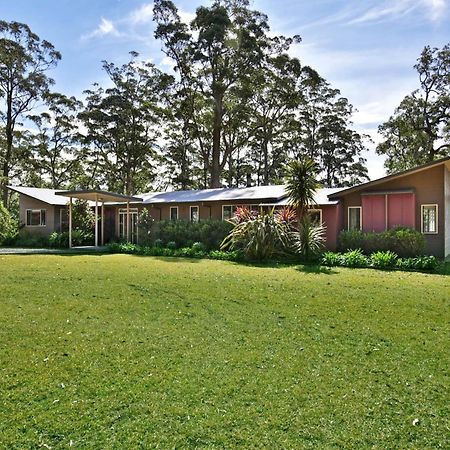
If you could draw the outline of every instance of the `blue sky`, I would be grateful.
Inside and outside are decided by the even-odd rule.
[[[287,35],[300,34],[303,42],[292,49],[292,55],[299,57],[303,64],[312,66],[345,95],[358,111],[354,115],[355,128],[371,135],[375,143],[379,139],[376,131],[379,124],[388,119],[403,97],[418,86],[417,76],[412,66],[425,45],[440,47],[450,41],[450,0],[253,0],[252,7],[268,14],[272,32]],[[26,0],[14,1],[0,0],[2,19],[27,23],[41,38],[49,40],[64,56],[52,75],[56,82],[55,90],[80,97],[82,92],[95,82],[107,83],[101,68],[101,61],[105,59],[118,64],[127,62],[129,51],[134,50],[164,69],[169,68],[160,49],[160,43],[153,38],[152,3],[139,0]],[[369,171],[372,178],[384,175],[383,159],[376,156],[372,146],[367,155]],[[208,1],[175,0],[183,18],[190,21],[198,4],[209,4]]]

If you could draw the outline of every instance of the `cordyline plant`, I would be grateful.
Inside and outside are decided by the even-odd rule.
[[[290,224],[282,219],[282,217],[272,209],[269,213],[262,212],[255,214],[250,211],[241,211],[230,220],[235,226],[228,236],[222,241],[221,250],[238,250],[242,251],[246,259],[253,260],[267,260],[287,252],[290,246],[290,234],[292,230]],[[244,216],[246,220],[242,220]]]

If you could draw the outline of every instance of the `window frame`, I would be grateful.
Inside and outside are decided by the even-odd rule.
[[[421,232],[422,234],[431,235],[437,235],[439,232],[439,205],[435,203],[433,204],[421,204]],[[434,207],[435,209],[436,214],[435,227],[435,231],[424,231],[424,209],[428,207]]]
[[[200,209],[198,205],[191,205],[189,209],[189,220],[192,222],[199,222],[200,218]],[[195,207],[197,210],[197,219],[195,220],[192,219],[192,211]]]
[[[170,206],[169,211],[169,220],[178,220],[179,218],[179,207],[177,206]],[[176,219],[173,219],[172,216],[172,210],[175,209],[176,211]]]
[[[47,210],[42,208],[43,209],[26,209],[25,214],[25,223],[27,227],[44,227],[48,226],[46,225],[47,213],[46,215]],[[30,213],[30,220],[31,218],[31,214],[39,212],[40,215],[39,224],[35,225],[30,224],[32,223],[28,223],[29,211]],[[44,222],[42,219],[42,212],[44,212]]]
[[[308,214],[312,212],[319,212],[319,224],[322,225],[323,223],[323,213],[321,208],[310,208],[312,209],[308,209]]]
[[[232,219],[237,209],[237,207],[236,205],[228,204],[224,204],[226,205],[222,205],[222,220],[228,220]],[[226,207],[230,207],[231,209],[231,214],[230,218],[225,219],[224,216],[224,208]]]
[[[362,206],[348,206],[347,209],[347,230],[349,231],[362,231],[363,229],[363,223]],[[360,226],[359,230],[357,229],[351,229],[350,226],[350,210],[352,209],[358,209],[359,211],[360,222]]]

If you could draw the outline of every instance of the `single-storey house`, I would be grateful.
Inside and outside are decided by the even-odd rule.
[[[101,219],[101,228],[96,227],[96,243],[124,238],[134,242],[138,240],[138,217],[143,208],[147,208],[154,220],[175,220],[182,219],[194,221],[212,219],[230,219],[238,207],[245,206],[252,209],[285,207],[289,202],[284,185],[226,188],[164,192],[151,192],[130,197],[98,190],[69,191],[13,186],[8,187],[19,194],[20,216],[24,232],[47,235],[55,231],[67,231],[70,220],[69,207],[74,197],[88,200]],[[424,233],[427,243],[427,253],[440,257],[450,257],[450,156],[418,167],[348,188],[318,189],[311,213],[326,225],[326,244],[329,249],[335,249],[340,230],[358,230],[379,232],[399,226],[409,227]]]

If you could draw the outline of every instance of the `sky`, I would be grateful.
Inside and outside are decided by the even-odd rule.
[[[355,129],[371,136],[373,142],[365,156],[368,162],[369,175],[372,179],[384,175],[383,158],[375,154],[375,145],[380,139],[377,130],[378,126],[389,118],[405,95],[419,87],[417,74],[413,67],[424,46],[441,47],[450,41],[450,0],[252,0],[251,7],[268,15],[272,34],[300,35],[303,41],[291,49],[291,54],[315,69],[346,97],[356,109],[353,119]],[[138,51],[142,59],[150,60],[164,70],[170,70],[170,65],[161,50],[160,42],[153,38],[152,3],[141,0],[0,0],[0,19],[10,21],[14,20],[28,24],[36,34],[52,43],[62,54],[62,60],[50,74],[55,81],[54,90],[82,98],[82,92],[96,82],[106,85],[107,79],[101,68],[101,60],[122,64],[129,61],[129,51]],[[194,18],[195,9],[201,4],[208,5],[209,1],[174,0],[184,21]]]

